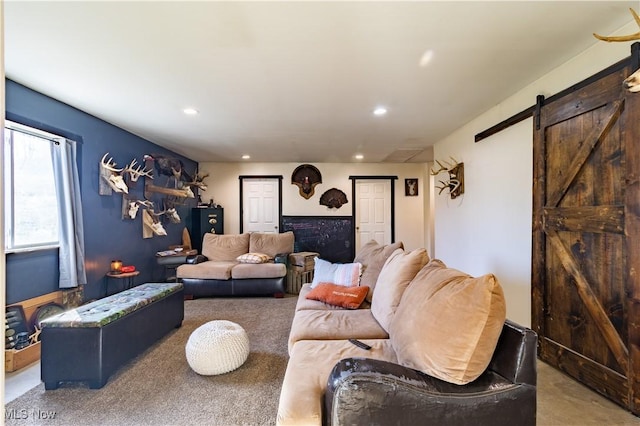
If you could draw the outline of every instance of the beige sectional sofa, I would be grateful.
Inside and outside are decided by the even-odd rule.
[[[371,240],[355,258],[364,267],[359,285],[371,287],[367,298],[358,309],[346,309],[308,298],[323,286],[319,279],[302,287],[289,338],[289,359],[281,391],[277,420],[278,425],[360,424],[482,424],[482,419],[495,424],[535,424],[535,333],[505,320],[506,310],[503,291],[493,274],[477,278],[445,266],[443,262],[429,259],[424,248],[405,252],[401,243],[384,247]],[[350,343],[352,337],[372,347],[368,351]],[[496,420],[496,410],[502,411],[502,420]],[[471,409],[476,417],[468,417]]]
[[[291,231],[282,233],[207,234],[203,236],[202,254],[188,257],[187,264],[177,267],[177,277],[184,285],[186,297],[198,297],[240,295],[266,295],[283,296],[285,291],[285,280],[287,273],[287,260],[294,247],[294,235]]]

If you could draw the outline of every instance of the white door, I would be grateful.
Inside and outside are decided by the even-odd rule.
[[[391,190],[392,180],[364,180],[356,180],[356,254],[361,247],[372,239],[376,240],[380,244],[391,244]]]
[[[279,180],[276,178],[242,178],[243,196],[243,233],[252,232],[279,233]]]

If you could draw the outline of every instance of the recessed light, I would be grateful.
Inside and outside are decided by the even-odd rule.
[[[434,55],[434,54],[433,50],[429,49],[423,53],[423,54],[420,59],[419,63],[420,67],[426,67],[431,61]]]
[[[246,160],[251,158],[250,155],[245,155],[247,154],[243,155],[242,154],[242,159],[245,159]]]
[[[383,116],[387,114],[387,110],[385,107],[379,106],[374,109],[373,114],[376,116]]]
[[[356,158],[354,159],[361,160],[365,157],[361,154],[357,154],[354,157]]]
[[[193,108],[186,108],[183,110],[184,114],[191,115],[197,115],[199,111]]]

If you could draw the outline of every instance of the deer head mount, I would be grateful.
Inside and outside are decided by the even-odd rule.
[[[151,238],[155,235],[160,236],[166,236],[167,233],[162,224],[154,214],[152,210],[146,209],[143,212],[143,238]]]
[[[111,195],[111,190],[116,192],[128,194],[130,186],[135,184],[140,177],[143,176],[153,179],[153,170],[139,166],[134,158],[125,168],[118,168],[112,157],[109,157],[108,151],[102,158],[100,164],[100,173],[103,180],[109,187],[103,187],[101,180],[100,195]],[[124,176],[129,177],[129,185],[125,181]]]
[[[640,40],[640,31],[635,33],[627,35],[621,36],[603,36],[593,33],[594,37],[600,40],[608,42],[622,42]],[[623,81],[623,87],[627,90],[631,92],[640,92],[640,69],[636,71]],[[640,27],[640,18],[636,12],[630,7],[630,11],[633,16],[636,22]]]
[[[142,213],[143,230],[142,228],[143,238],[150,238],[155,235],[160,236],[166,236],[167,233],[159,219],[160,216],[164,215],[166,211],[156,213],[154,210],[154,203],[148,200],[144,200],[142,201],[138,201],[139,204],[145,207]]]
[[[439,180],[440,185],[434,187],[439,190],[439,194],[446,190],[447,190],[453,200],[464,193],[464,163],[458,163],[452,156],[451,158],[452,162],[445,161],[441,162],[435,159],[436,164],[440,167],[436,170],[430,168],[430,174],[436,176],[443,172],[447,173],[447,178],[443,180]]]
[[[179,203],[177,203],[169,197],[168,197],[163,200],[164,210],[157,215],[163,214],[171,223],[177,224],[181,222],[181,218],[177,211],[177,207]]]
[[[116,168],[117,164],[114,162],[111,156],[107,161],[108,152],[102,158],[100,163],[101,171],[101,176],[106,182],[111,189],[116,192],[128,193],[128,188],[121,174],[124,170],[124,168]],[[109,193],[105,195],[110,195],[110,191]]]

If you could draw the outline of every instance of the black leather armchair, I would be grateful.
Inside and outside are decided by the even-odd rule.
[[[532,330],[507,320],[504,327],[489,367],[478,379],[466,385],[451,384],[398,364],[363,358],[349,358],[341,360],[331,371],[325,396],[324,423],[330,425],[465,425],[518,426],[536,425],[536,380],[537,336]]]

